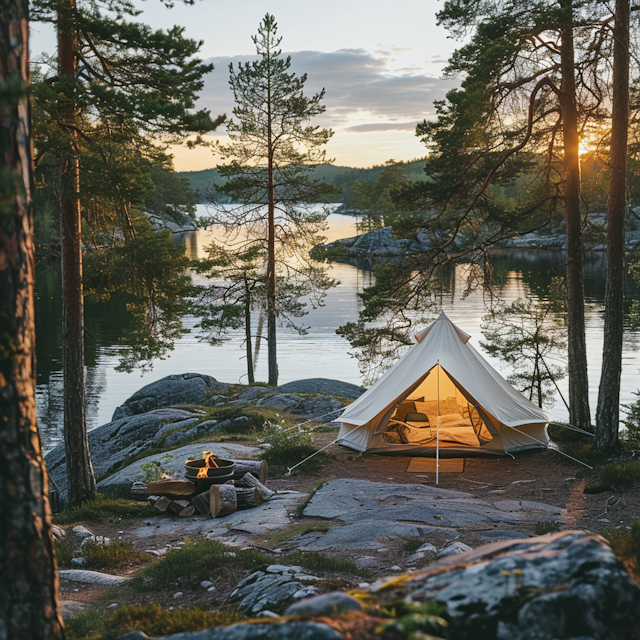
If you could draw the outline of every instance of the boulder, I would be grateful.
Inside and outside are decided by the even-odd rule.
[[[238,609],[246,615],[254,616],[264,610],[281,612],[302,587],[301,583],[294,580],[289,573],[266,573],[262,571],[256,571],[238,583],[237,588],[231,593],[230,602],[237,603]]]
[[[259,449],[239,444],[227,443],[200,442],[175,449],[169,452],[161,453],[146,457],[136,461],[112,475],[98,482],[98,490],[103,493],[109,493],[118,492],[129,488],[133,482],[140,480],[143,474],[141,466],[149,462],[160,462],[168,469],[177,473],[182,473],[184,469],[184,462],[188,459],[196,456],[207,450],[212,450],[221,457],[228,458],[249,458],[254,457],[261,453]],[[166,456],[172,455],[172,459],[167,461]]]
[[[607,640],[611,638],[634,638],[640,623],[640,589],[633,581],[602,537],[581,531],[568,531],[528,539],[492,543],[464,553],[442,559],[424,571],[410,574],[399,579],[395,576],[379,580],[368,588],[374,604],[379,607],[401,600],[413,602],[435,601],[445,606],[452,636],[456,638],[456,629],[473,629],[484,637],[502,640],[540,640],[555,638],[580,638],[596,640]]]
[[[277,393],[290,393],[319,394],[331,396],[336,396],[341,398],[356,399],[365,392],[366,388],[349,383],[337,380],[322,378],[313,378],[294,381],[281,385],[274,389],[268,390]]]
[[[185,431],[199,422],[198,418],[192,417],[179,421],[166,424],[158,430],[153,440],[154,444],[159,443],[164,440],[168,445],[168,435],[175,433],[177,431]]]
[[[228,390],[228,385],[219,382],[211,376],[194,373],[186,373],[167,376],[143,387],[137,391],[115,410],[112,420],[116,420],[127,416],[136,415],[148,412],[153,409],[178,405],[202,404],[211,394],[224,392]]]
[[[229,626],[215,628],[197,632],[185,632],[159,638],[156,640],[344,640],[344,637],[325,624],[313,622],[292,621],[291,622],[251,623],[241,623]],[[122,636],[117,640],[145,640],[149,637],[138,631],[133,631]]]
[[[118,576],[94,571],[70,569],[72,570],[59,570],[59,577],[75,582],[94,585],[105,586],[113,586],[120,585],[130,579],[129,577]]]
[[[130,458],[143,452],[151,446],[158,432],[169,423],[173,423],[193,417],[192,413],[183,409],[155,409],[147,413],[115,420],[89,432],[88,438],[94,472],[98,478],[106,476],[116,467]],[[66,460],[64,444],[60,444],[50,451],[45,458],[49,474],[59,490],[61,499],[65,501],[68,487],[66,469]]]
[[[325,396],[317,396],[310,399],[304,400],[301,406],[296,412],[302,413],[306,417],[312,418],[317,417],[337,418],[344,407],[343,403],[333,397]]]
[[[280,394],[262,398],[256,402],[257,406],[273,408],[279,410],[284,410],[293,412],[297,412],[296,410],[302,407],[304,399],[300,396],[293,394]]]
[[[389,257],[407,255],[411,241],[406,239],[397,239],[393,237],[391,227],[383,227],[383,228],[371,231],[360,236],[346,252],[348,257],[370,257],[382,256]]]
[[[345,593],[339,592],[331,592],[302,600],[291,605],[285,610],[284,616],[314,617],[338,615],[345,612],[352,611],[362,611],[362,606],[359,601]]]
[[[252,402],[256,400],[262,396],[274,391],[273,388],[258,386],[246,388],[238,397],[237,400],[240,402]]]
[[[438,557],[445,557],[467,552],[472,550],[472,547],[464,543],[457,541],[455,541],[444,548],[438,553]]]

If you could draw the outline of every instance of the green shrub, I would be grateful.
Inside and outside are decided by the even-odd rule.
[[[141,465],[141,470],[143,474],[141,481],[145,482],[149,482],[161,480],[162,476],[166,473],[171,475],[174,471],[164,466],[170,464],[173,459],[173,455],[166,453],[160,461],[150,461]]]
[[[289,468],[300,462],[317,451],[313,445],[310,435],[298,429],[288,431],[277,425],[271,425],[264,442],[270,445],[268,449],[264,451],[261,458],[267,461],[271,467]],[[303,464],[300,469],[307,472],[315,470],[321,465],[322,461],[318,455]]]
[[[181,632],[194,632],[238,622],[242,619],[242,615],[232,612],[211,612],[198,607],[191,609],[175,609],[171,611],[163,610],[159,605],[153,603],[144,605],[122,605],[112,612],[96,611],[88,611],[66,622],[66,630],[67,640],[113,640],[131,631],[140,631],[152,637],[169,635]]]
[[[590,475],[590,479],[584,489],[585,493],[600,493],[606,491],[621,491],[631,486],[640,480],[640,461],[634,461],[625,463],[617,463],[605,465],[596,468]]]
[[[543,520],[536,521],[534,532],[538,536],[557,532],[561,530],[561,523],[557,521],[553,520]]]
[[[622,409],[625,414],[626,419],[621,421],[627,429],[621,433],[621,437],[632,446],[640,446],[640,398],[631,404],[622,405]],[[637,396],[640,396],[640,391],[633,393]]]
[[[129,583],[136,591],[153,591],[165,589],[169,584],[181,586],[185,588],[195,588],[202,580],[209,579],[222,571],[234,568],[255,570],[269,563],[268,559],[260,552],[250,549],[246,550],[234,549],[232,553],[224,544],[215,540],[202,539],[195,542],[187,540],[185,545],[180,549],[171,550],[160,560],[142,570]]]
[[[72,568],[73,550],[68,541],[64,540],[54,540],[54,548],[58,569],[68,569]]]
[[[82,522],[97,522],[103,520],[115,521],[119,518],[126,519],[148,517],[157,513],[148,503],[109,497],[99,494],[94,500],[87,502],[80,506],[70,509],[65,509],[53,517],[54,523],[64,525]]]
[[[403,544],[403,551],[410,553],[415,552],[423,543],[422,539],[416,538],[406,540]]]
[[[606,535],[615,554],[635,579],[636,581],[640,582],[640,521],[636,521],[627,529],[620,529],[609,532]]]
[[[116,541],[106,544],[102,544],[93,540],[89,540],[83,545],[82,552],[87,568],[98,570],[116,569],[133,564],[146,564],[150,562],[153,557],[149,554],[136,550],[131,543]]]

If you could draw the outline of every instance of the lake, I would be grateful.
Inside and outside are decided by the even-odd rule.
[[[192,330],[178,340],[174,349],[165,360],[157,361],[151,371],[126,373],[115,370],[119,360],[118,344],[128,320],[124,301],[116,297],[105,303],[87,300],[85,311],[86,335],[87,418],[89,430],[109,421],[115,408],[140,387],[167,375],[188,372],[208,374],[221,381],[247,383],[241,331],[229,333],[229,341],[214,347],[200,341],[195,318],[186,318],[186,326]],[[332,264],[329,273],[341,283],[328,293],[323,307],[311,310],[303,319],[310,332],[302,337],[290,329],[280,329],[278,339],[280,383],[311,377],[328,377],[361,385],[362,377],[347,341],[334,333],[337,327],[358,317],[359,302],[357,293],[372,282],[371,266],[365,260],[349,264]],[[39,427],[45,451],[62,441],[62,387],[60,322],[61,314],[59,262],[37,265],[36,291],[37,379],[36,399]],[[491,266],[499,277],[501,297],[508,301],[542,292],[554,276],[564,274],[564,254],[560,251],[510,251],[490,257]],[[605,256],[601,253],[589,253],[585,263],[586,316],[591,410],[595,414],[602,354],[603,308],[605,277]],[[466,296],[464,266],[458,266],[442,294],[441,307],[453,322],[472,335],[472,344],[480,349],[482,315],[486,313],[482,289]],[[622,385],[622,403],[633,402],[640,383],[640,332],[627,327],[624,342]],[[204,247],[215,234],[200,230],[176,235],[175,241],[183,243],[189,257],[204,257]],[[355,235],[355,217],[331,213],[327,235],[329,241]],[[267,380],[266,348],[257,358],[256,380]],[[567,411],[558,397],[554,406],[547,410],[550,418],[567,419]],[[506,377],[510,370],[502,363],[489,357],[489,361]],[[558,384],[567,398],[567,378]],[[638,291],[630,287],[629,294],[638,298]],[[199,215],[204,214],[204,206],[199,206]]]

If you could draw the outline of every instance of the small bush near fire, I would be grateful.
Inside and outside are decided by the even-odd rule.
[[[111,612],[90,611],[73,618],[66,623],[67,640],[113,640],[131,631],[138,630],[152,637],[168,635],[181,632],[193,632],[237,622],[242,618],[239,614],[231,612],[217,612],[205,611],[198,608],[190,609],[175,609],[171,611],[163,610],[159,605],[153,603],[145,605],[124,605]]]
[[[289,431],[277,425],[273,425],[269,430],[265,441],[270,447],[260,456],[268,462],[270,467],[283,468],[291,467],[317,451],[313,445],[309,434],[296,429]],[[320,456],[316,456],[300,467],[301,471],[310,471],[318,468],[321,463]]]

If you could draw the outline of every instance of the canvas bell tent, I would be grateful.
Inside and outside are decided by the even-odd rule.
[[[341,424],[338,443],[359,451],[410,456],[436,456],[436,449],[442,457],[469,455],[498,455],[533,448],[545,448],[548,444],[547,428],[548,421],[544,412],[506,382],[468,342],[470,336],[454,325],[443,312],[436,321],[416,337],[417,343],[365,393],[347,407],[338,420]]]

